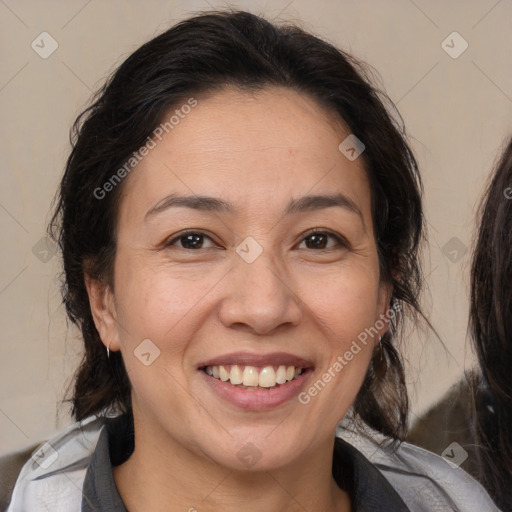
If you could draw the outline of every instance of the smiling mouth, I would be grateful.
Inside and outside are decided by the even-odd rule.
[[[237,388],[259,390],[264,389],[269,390],[283,385],[302,376],[309,368],[298,367],[291,365],[267,366],[261,367],[245,365],[216,365],[214,366],[206,366],[200,369],[211,377],[231,384]]]

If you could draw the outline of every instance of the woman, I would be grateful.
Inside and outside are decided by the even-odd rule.
[[[485,492],[461,470],[453,469],[442,459],[401,443],[406,429],[408,406],[402,363],[396,347],[404,307],[417,312],[421,278],[417,255],[423,228],[420,181],[416,163],[399,126],[395,124],[359,66],[349,56],[296,27],[276,27],[246,11],[202,14],[183,22],[141,47],[122,64],[76,124],[76,138],[61,185],[53,226],[63,252],[65,277],[64,299],[69,317],[82,329],[86,355],[77,373],[72,405],[77,423],[45,444],[21,470],[9,510],[154,510],[298,510],[319,511],[496,510]],[[340,420],[352,417],[368,435],[335,432]]]
[[[480,225],[471,270],[471,300],[470,319],[471,331],[481,369],[481,375],[474,388],[480,460],[481,480],[495,500],[504,511],[512,511],[512,437],[509,432],[512,421],[512,383],[510,371],[512,360],[512,348],[510,342],[512,323],[510,316],[512,297],[510,286],[512,279],[512,260],[510,256],[512,225],[512,138],[502,154],[483,199],[480,212]]]

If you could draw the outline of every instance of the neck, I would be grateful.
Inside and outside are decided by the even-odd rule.
[[[158,512],[212,512],[220,510],[231,512],[242,510],[249,512],[268,510],[288,512],[292,511],[317,510],[332,512],[350,512],[350,500],[347,494],[339,488],[332,476],[332,460],[334,445],[334,437],[322,445],[315,446],[310,452],[303,454],[286,466],[267,471],[235,471],[220,465],[211,459],[191,451],[169,438],[163,439],[135,427],[136,440],[134,452],[124,464],[113,468],[114,480],[128,512],[141,512],[147,510]]]

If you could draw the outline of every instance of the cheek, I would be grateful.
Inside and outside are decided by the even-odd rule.
[[[219,279],[200,272],[189,272],[186,279],[183,274],[178,278],[169,271],[151,266],[147,264],[121,267],[119,286],[116,290],[116,310],[118,314],[118,330],[123,360],[131,382],[134,400],[138,400],[139,404],[151,404],[148,410],[161,407],[163,403],[183,412],[185,405],[190,397],[183,393],[183,385],[190,377],[186,367],[187,356],[197,340],[197,332],[206,321],[208,304],[207,298]]]
[[[312,319],[324,334],[322,347],[323,357],[320,371],[312,385],[305,391],[312,401],[315,396],[323,396],[317,405],[323,404],[326,415],[338,416],[339,411],[345,411],[352,403],[363,382],[378,336],[375,329],[379,316],[377,308],[379,287],[377,277],[368,269],[364,272],[358,272],[354,267],[352,272],[344,273],[323,282],[323,287],[309,285],[305,288],[303,296],[308,297],[308,305],[312,313]],[[306,395],[304,401],[309,400]]]
[[[149,414],[161,408],[171,407],[177,415],[184,414],[188,407],[194,406],[185,390],[187,380],[190,376],[186,370],[185,362],[186,354],[194,346],[196,333],[205,320],[208,304],[205,298],[219,279],[210,278],[199,272],[188,272],[189,278],[173,276],[171,272],[145,264],[145,265],[120,266],[123,271],[119,273],[119,285],[116,289],[116,307],[120,342],[123,359],[132,386],[133,400]]]
[[[206,274],[200,271],[188,272],[175,272],[156,266],[151,266],[148,262],[140,263],[135,262],[124,267],[127,271],[122,272],[120,284],[116,289],[116,307],[119,322],[128,329],[122,336],[124,340],[124,345],[131,344],[148,337],[164,349],[171,341],[173,345],[182,337],[178,334],[183,331],[189,321],[189,317],[197,316],[202,311],[203,299],[219,280],[216,276]]]
[[[328,337],[335,345],[340,343],[340,348],[350,338],[356,338],[358,334],[374,324],[378,317],[378,298],[379,290],[378,273],[371,268],[353,265],[336,272],[336,270],[320,279],[316,278],[305,280],[301,289],[300,296],[304,298],[305,303],[311,310],[315,318],[326,327],[326,333]]]

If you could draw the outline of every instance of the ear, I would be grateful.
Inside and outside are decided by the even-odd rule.
[[[93,319],[97,330],[104,345],[112,351],[120,350],[120,347],[117,326],[117,318],[115,306],[114,296],[109,286],[85,274],[85,284],[87,291]]]
[[[390,304],[392,295],[393,287],[391,283],[382,281],[379,286],[377,306],[377,316],[375,326],[378,330],[378,336],[374,337],[375,348],[378,344],[381,336],[385,334],[388,329],[390,316],[389,312],[390,310]]]

